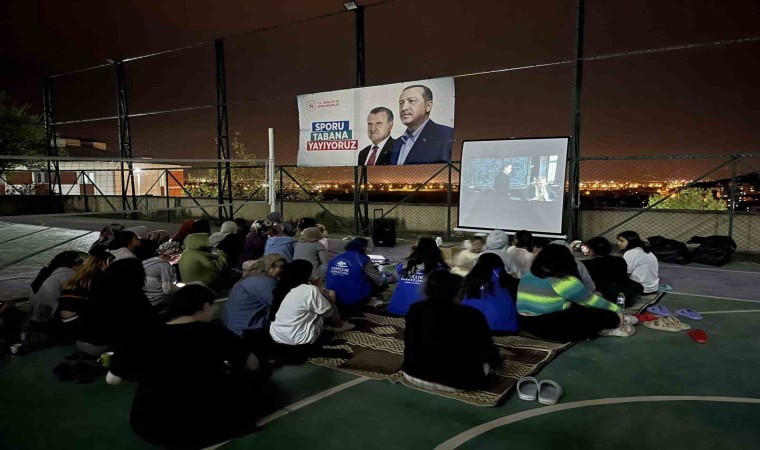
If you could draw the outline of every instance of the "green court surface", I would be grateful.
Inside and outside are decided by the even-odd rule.
[[[478,407],[382,381],[370,380],[312,365],[290,366],[276,370],[270,387],[277,399],[272,413],[257,433],[229,442],[222,448],[401,449],[463,448],[468,449],[548,449],[559,448],[596,449],[760,449],[760,342],[757,338],[760,300],[732,300],[701,295],[668,293],[660,303],[673,310],[687,306],[703,313],[704,321],[681,320],[708,333],[709,341],[705,346],[693,342],[684,332],[670,333],[637,326],[637,334],[629,338],[602,338],[579,343],[559,355],[535,376],[558,381],[566,391],[557,406],[520,401],[513,392],[498,408]],[[54,366],[75,350],[73,346],[61,346],[0,362],[0,449],[128,449],[151,448],[133,435],[127,421],[134,385],[108,386],[103,379],[84,385],[57,382],[51,372]],[[19,239],[26,246],[43,249],[57,243],[50,239],[43,245]],[[705,270],[703,275],[721,283],[721,270]],[[0,226],[0,241],[6,240],[3,230]],[[66,239],[69,235],[61,233],[56,239]]]

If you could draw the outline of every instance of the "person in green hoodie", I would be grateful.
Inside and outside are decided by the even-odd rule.
[[[195,233],[187,236],[185,243],[186,248],[182,255],[179,263],[179,267],[181,278],[184,283],[201,282],[208,287],[215,289],[221,286],[226,277],[226,273],[228,268],[228,256],[224,251],[218,250],[217,254],[212,254],[209,245],[209,233]]]

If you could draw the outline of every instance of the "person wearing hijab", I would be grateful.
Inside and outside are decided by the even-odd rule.
[[[154,308],[160,306],[168,300],[170,295],[177,290],[175,271],[169,262],[183,251],[180,243],[171,241],[173,242],[167,242],[158,247],[158,256],[146,260],[142,263],[146,276],[144,290],[146,296]]]
[[[222,224],[221,231],[210,236],[209,241],[211,247],[224,252],[228,255],[228,260],[231,266],[235,266],[241,255],[245,241],[245,238],[238,233],[238,228],[236,222],[228,221]],[[220,241],[216,242],[219,238],[220,233],[222,236]]]
[[[313,267],[312,276],[320,278],[323,277],[327,268],[328,260],[327,249],[318,241],[322,238],[322,234],[317,227],[308,227],[302,231],[295,246],[293,259],[300,259],[309,261]]]
[[[269,236],[266,242],[264,254],[278,253],[283,255],[286,259],[289,262],[293,260],[294,250],[296,240],[283,229],[282,224],[277,225],[273,225],[269,232]]]
[[[269,230],[272,225],[271,222],[263,220],[257,220],[252,225],[250,232],[246,238],[241,255],[238,260],[238,265],[242,268],[247,261],[259,260],[264,254],[265,248]]]

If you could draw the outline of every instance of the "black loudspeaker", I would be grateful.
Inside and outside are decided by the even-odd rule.
[[[373,219],[373,229],[372,238],[375,246],[384,247],[394,247],[396,244],[396,223],[394,219]]]

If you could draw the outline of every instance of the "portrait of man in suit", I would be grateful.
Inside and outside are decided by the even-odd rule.
[[[399,118],[406,127],[405,131],[396,141],[390,163],[394,165],[401,165],[450,162],[453,140],[453,128],[433,122],[429,117],[433,107],[433,92],[425,85],[412,85],[403,90],[399,98]]]
[[[383,107],[376,107],[370,111],[367,120],[367,128],[368,136],[372,143],[360,151],[357,160],[357,165],[388,165],[391,159],[392,151],[396,141],[390,136],[393,125],[394,117],[393,113],[390,109]]]
[[[511,181],[511,175],[513,167],[512,164],[506,164],[500,172],[496,174],[494,178],[493,187],[494,192],[500,195],[504,195],[508,198],[510,197]]]

